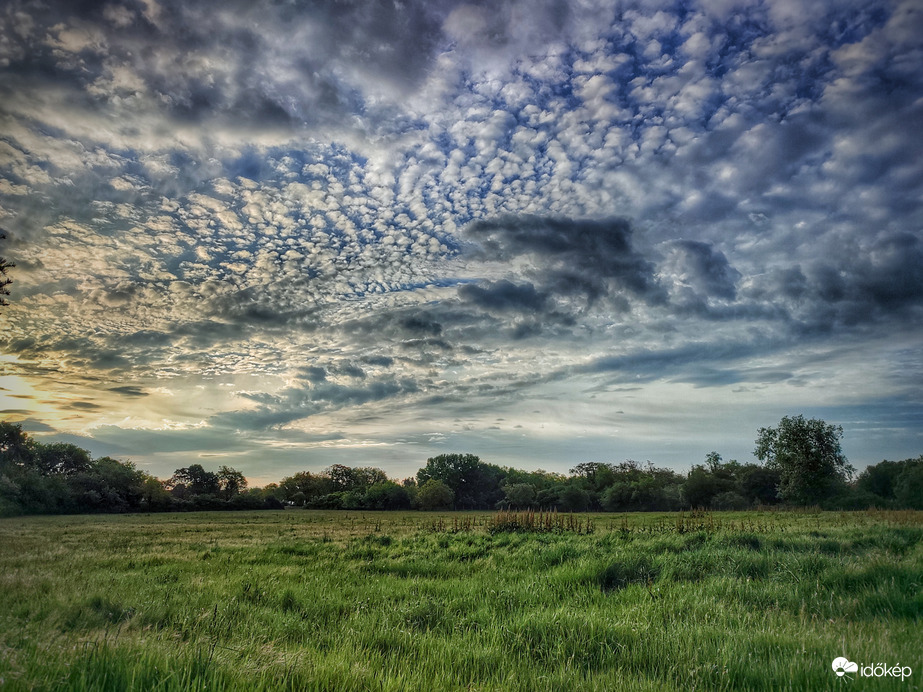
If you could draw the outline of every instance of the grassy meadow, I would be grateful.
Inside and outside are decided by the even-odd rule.
[[[492,514],[365,513],[290,510],[271,512],[31,517],[0,520],[0,688],[14,690],[690,690],[921,689],[923,666],[923,512],[755,512],[699,514],[582,515],[549,531],[516,532],[515,516],[499,522]],[[859,663],[912,666],[911,678],[855,678],[850,686],[833,674],[830,662],[841,655]]]

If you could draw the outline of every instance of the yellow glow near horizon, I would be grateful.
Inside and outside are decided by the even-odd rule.
[[[0,410],[12,412],[3,414],[3,418],[19,422],[33,415],[47,415],[56,413],[56,409],[41,400],[41,395],[25,378],[14,375],[0,375]],[[18,362],[17,357],[2,355],[0,360],[7,362]]]

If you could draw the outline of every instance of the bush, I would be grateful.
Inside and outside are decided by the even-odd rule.
[[[906,466],[898,478],[898,485],[896,493],[896,498],[900,507],[914,509],[923,509],[923,456],[919,459],[914,460]]]
[[[589,492],[574,485],[568,485],[560,494],[559,507],[562,511],[573,512],[582,512],[587,510],[590,505],[591,500],[591,496]]]
[[[847,489],[821,503],[822,510],[844,510],[848,511],[861,510],[865,510],[874,507],[883,507],[888,506],[893,503],[887,501],[875,494],[861,489]]]
[[[733,491],[727,491],[718,494],[713,498],[712,503],[713,508],[717,510],[743,510],[749,507],[749,503],[745,497],[738,493]]]
[[[307,507],[314,509],[339,509],[343,508],[342,501],[343,493],[337,492],[323,495],[307,503]]]
[[[269,496],[265,498],[263,504],[263,508],[269,510],[281,510],[285,508],[284,504],[277,498],[273,496]]]
[[[416,498],[419,508],[425,511],[429,511],[447,509],[451,509],[454,501],[454,493],[449,486],[440,480],[430,478],[419,489]]]
[[[536,498],[536,490],[530,483],[515,483],[504,488],[505,495],[505,499],[500,502],[506,506],[521,509],[530,507],[534,505]]]

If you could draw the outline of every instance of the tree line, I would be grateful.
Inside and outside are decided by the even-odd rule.
[[[819,420],[785,416],[777,428],[760,428],[754,453],[760,463],[741,463],[712,452],[685,474],[638,461],[579,463],[566,474],[538,470],[528,471],[486,463],[474,454],[445,454],[429,458],[413,477],[395,481],[379,468],[333,465],[321,472],[299,472],[261,488],[249,488],[244,474],[226,465],[210,472],[198,463],[176,470],[172,477],[163,481],[126,462],[106,457],[93,459],[88,451],[69,443],[41,443],[32,438],[17,424],[0,422],[0,516],[26,514],[244,509],[281,509],[287,506],[323,509],[396,510],[554,509],[565,512],[600,511],[671,511],[695,508],[735,510],[774,505],[817,505],[827,509],[860,509],[875,507],[923,509],[923,456],[901,461],[884,461],[869,467],[856,477],[840,448],[842,429]]]

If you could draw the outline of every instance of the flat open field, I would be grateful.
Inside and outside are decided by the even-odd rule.
[[[709,515],[592,515],[592,533],[487,533],[488,514],[358,513],[288,510],[271,512],[17,518],[0,520],[0,676],[2,689],[228,690],[646,690],[921,689],[923,666],[923,512],[817,513],[717,513]],[[832,672],[831,662],[842,655],[862,665],[911,666],[910,678],[854,676],[850,686]]]

